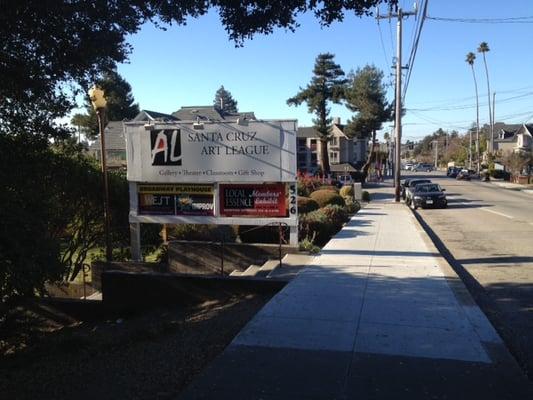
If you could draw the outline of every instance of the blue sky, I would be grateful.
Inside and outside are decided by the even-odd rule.
[[[290,108],[285,101],[310,81],[315,57],[322,52],[332,52],[345,72],[372,63],[383,70],[389,80],[395,44],[395,21],[382,20],[380,24],[384,48],[381,44],[379,29],[375,19],[371,17],[358,18],[349,16],[344,21],[322,29],[312,15],[299,16],[300,28],[294,33],[280,29],[268,36],[258,35],[238,49],[229,41],[214,9],[206,16],[191,20],[187,26],[174,26],[163,32],[149,23],[128,40],[134,48],[128,64],[119,65],[119,71],[132,86],[134,95],[141,108],[170,113],[184,106],[212,104],[215,92],[222,85],[232,93],[241,111],[255,111],[257,118],[297,118],[300,126],[310,126],[312,118],[305,105]],[[514,123],[533,121],[533,52],[530,47],[533,40],[533,24],[472,24],[426,20],[422,34],[407,94],[405,106],[408,110],[404,120],[404,138],[413,139],[431,133],[438,128],[463,130],[475,120],[474,91],[470,67],[464,62],[466,53],[475,50],[480,42],[487,41],[491,50],[487,55],[492,90],[496,92],[496,120]],[[474,18],[496,18],[533,16],[533,0],[429,0],[428,16],[433,17]],[[482,60],[480,56],[475,64],[480,94],[480,118],[482,123],[488,121],[486,80]],[[404,22],[404,60],[409,54],[415,21],[412,17]],[[352,114],[342,105],[332,107],[332,116],[340,116],[344,122]],[[404,9],[411,9],[413,1],[404,1]]]

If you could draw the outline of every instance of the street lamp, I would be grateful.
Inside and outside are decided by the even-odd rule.
[[[104,228],[106,247],[106,261],[108,262],[112,261],[112,253],[110,239],[110,223],[109,200],[109,192],[106,159],[106,151],[104,133],[105,109],[107,103],[104,95],[104,91],[96,86],[93,86],[88,93],[93,107],[97,115],[101,145],[101,166],[103,178],[104,192],[104,217],[105,221]]]

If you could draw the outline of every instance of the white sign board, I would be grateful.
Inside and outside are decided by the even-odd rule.
[[[187,122],[158,123],[148,126],[134,122],[125,124],[128,166],[127,179],[134,182],[167,183],[259,182],[294,182],[296,178],[296,132],[297,128],[295,120],[284,121],[280,120],[262,121],[251,120],[242,125],[235,122],[205,122],[201,123]]]

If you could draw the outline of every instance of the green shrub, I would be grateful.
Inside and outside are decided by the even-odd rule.
[[[339,227],[333,223],[323,210],[324,209],[319,209],[306,214],[301,215],[299,219],[299,240],[301,241],[307,238],[314,238],[314,243],[320,246],[324,245],[331,237],[334,234],[338,231]]]
[[[354,196],[354,190],[352,185],[348,185],[344,186],[340,189],[339,194],[344,198],[349,197],[353,198]]]
[[[301,189],[305,196],[309,196],[309,194],[316,190],[323,184],[322,180],[316,177],[307,177],[303,176],[305,177],[299,177],[298,180],[298,185],[300,185],[302,189]]]
[[[339,191],[337,187],[333,185],[325,184],[323,184],[316,189],[319,190],[328,190],[333,191],[337,193],[339,193]]]
[[[276,244],[279,243],[279,225],[261,226],[257,226],[241,225],[237,227],[237,232],[242,243],[272,243]],[[288,242],[289,237],[289,228],[286,226],[282,226],[282,243]]]
[[[358,212],[361,208],[361,206],[359,202],[350,197],[346,197],[344,198],[346,205],[346,209],[349,214],[354,214]]]
[[[310,197],[317,202],[320,207],[323,207],[327,205],[335,205],[344,206],[345,204],[344,200],[337,192],[330,190],[325,190],[321,189],[311,193]]]
[[[303,197],[308,197],[310,192],[308,187],[305,184],[305,183],[299,180],[298,179],[297,186],[297,192],[298,196]]]
[[[370,202],[370,193],[367,191],[363,191],[362,194],[362,201],[369,202]]]
[[[176,240],[207,241],[221,242],[222,238],[225,242],[235,242],[236,234],[231,226],[223,225],[207,225],[179,224],[168,228],[168,234],[169,238]]]
[[[328,205],[320,209],[327,217],[331,223],[333,223],[337,230],[341,228],[343,224],[349,220],[349,216],[345,207],[336,205]]]
[[[299,244],[299,250],[302,251],[306,251],[312,254],[316,254],[320,252],[320,247],[314,244],[314,238],[309,239],[311,238],[305,237]]]
[[[298,212],[299,214],[303,214],[319,209],[319,207],[318,203],[314,200],[308,197],[298,197]]]
[[[491,176],[496,179],[502,179],[506,181],[509,181],[510,179],[510,173],[506,171],[500,170],[494,170],[491,172]]]

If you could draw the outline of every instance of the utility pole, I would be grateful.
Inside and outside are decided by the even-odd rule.
[[[396,68],[395,113],[395,130],[396,134],[395,147],[395,156],[394,161],[395,165],[394,174],[395,198],[395,202],[400,202],[400,191],[401,169],[401,147],[402,125],[401,116],[402,118],[402,100],[401,96],[402,90],[402,84],[401,80],[402,76],[402,69],[407,67],[402,67],[402,26],[403,18],[409,16],[416,15],[416,12],[403,12],[402,9],[396,6],[397,13],[390,12],[389,15],[383,16],[377,16],[378,19],[384,19],[397,18],[397,41],[396,64],[393,68]]]
[[[496,108],[495,110],[496,104],[496,92],[495,92],[493,93],[492,94],[492,121],[490,127],[490,152],[492,153],[494,150],[494,121],[496,121]]]
[[[472,130],[470,127],[469,132],[469,147],[468,151],[469,161],[469,169],[472,169]]]
[[[435,170],[439,169],[438,168],[438,139],[436,140],[434,140],[435,146],[435,163],[434,161],[435,166]]]

